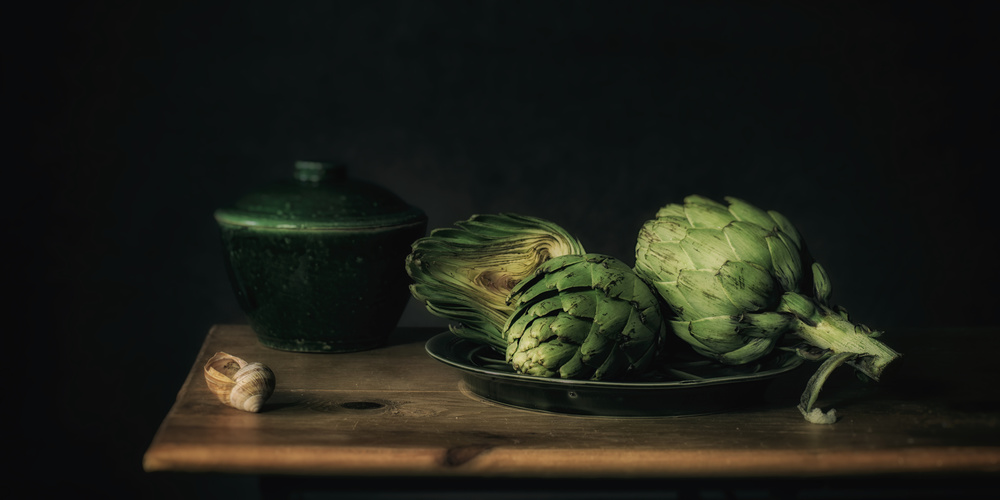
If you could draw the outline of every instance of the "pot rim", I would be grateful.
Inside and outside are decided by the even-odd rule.
[[[368,230],[389,230],[423,224],[427,222],[427,215],[420,209],[412,208],[408,211],[377,217],[371,216],[322,221],[292,220],[285,218],[265,216],[259,213],[235,209],[220,209],[215,211],[214,215],[215,219],[220,226],[227,226],[286,231],[345,231]]]

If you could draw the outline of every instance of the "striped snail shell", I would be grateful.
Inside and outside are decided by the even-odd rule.
[[[257,362],[248,362],[238,357],[222,352],[217,352],[206,364],[204,370],[206,381],[211,392],[216,395],[223,404],[248,412],[259,412],[268,398],[272,395],[275,387],[275,377],[273,372],[264,364]]]

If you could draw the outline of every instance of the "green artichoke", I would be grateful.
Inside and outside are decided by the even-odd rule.
[[[673,332],[700,353],[727,364],[743,364],[767,355],[788,333],[803,342],[796,350],[807,359],[827,359],[804,393],[800,408],[810,421],[828,423],[836,417],[832,412],[827,415],[812,408],[824,380],[836,366],[848,362],[865,375],[877,381],[887,364],[900,355],[874,338],[880,333],[851,321],[844,309],[830,304],[831,286],[825,270],[812,259],[800,234],[787,218],[775,211],[765,211],[739,199],[727,197],[728,206],[695,194],[684,199],[684,203],[664,205],[640,230],[637,242],[635,272],[656,290],[675,315],[669,322]]]
[[[573,379],[616,380],[639,374],[651,366],[658,353],[666,326],[659,310],[659,299],[646,283],[641,280],[628,265],[614,258],[598,254],[557,256],[539,266],[531,277],[524,279],[512,289],[507,302],[515,309],[507,320],[504,329],[507,344],[506,359],[516,372],[538,376]]]
[[[406,270],[413,282],[410,286],[411,295],[423,302],[431,314],[458,322],[448,327],[458,336],[490,345],[502,353],[507,346],[502,329],[513,308],[506,303],[510,290],[523,279],[532,274],[539,265],[553,257],[585,253],[582,244],[564,229],[553,223],[539,218],[513,214],[473,215],[469,220],[454,223],[458,228],[440,228],[415,241],[405,262]]]

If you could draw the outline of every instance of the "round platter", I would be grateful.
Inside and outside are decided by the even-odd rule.
[[[773,355],[758,363],[736,367],[725,366],[707,360],[691,359],[670,364],[670,369],[658,370],[638,381],[619,382],[557,379],[518,374],[505,362],[502,355],[491,348],[459,337],[449,331],[430,338],[424,347],[431,357],[460,371],[466,388],[477,396],[499,403],[532,410],[580,415],[627,417],[683,416],[725,412],[761,401],[767,385],[771,380],[798,367],[803,360],[796,355]]]

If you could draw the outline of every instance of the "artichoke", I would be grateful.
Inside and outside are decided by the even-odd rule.
[[[564,229],[553,223],[539,218],[514,214],[476,215],[465,221],[455,222],[456,228],[439,228],[414,242],[405,263],[406,270],[413,282],[410,286],[411,295],[423,302],[431,314],[459,323],[448,326],[450,330],[460,337],[489,345],[503,353],[507,346],[502,329],[513,308],[506,303],[510,290],[523,279],[532,274],[539,265],[553,257],[585,253],[582,244]]]
[[[531,277],[525,279],[512,288],[508,302],[515,310],[507,320],[504,329],[507,344],[506,359],[516,372],[538,376],[574,379],[614,380],[640,374],[649,367],[657,356],[665,329],[658,298],[645,282],[640,279],[628,265],[612,257],[598,254],[558,256],[539,266]]]
[[[726,197],[727,205],[694,194],[684,199],[684,203],[664,205],[640,230],[636,246],[635,272],[655,289],[676,316],[669,321],[672,331],[700,353],[726,364],[743,364],[766,356],[784,337],[791,336],[801,343],[794,349],[805,358],[814,360],[827,359],[807,386],[799,406],[808,421],[830,423],[836,419],[834,411],[827,414],[812,408],[823,382],[833,369],[846,362],[871,379],[877,380],[886,366],[900,355],[874,338],[881,333],[852,322],[843,308],[832,305],[829,277],[821,265],[813,261],[800,234],[790,221],[778,212],[762,210],[740,199]]]

